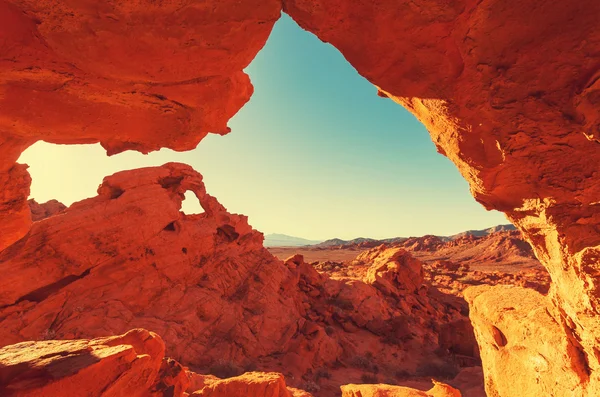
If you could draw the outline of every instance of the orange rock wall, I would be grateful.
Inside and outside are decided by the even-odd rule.
[[[471,187],[472,195],[487,208],[501,210],[521,229],[552,276],[551,313],[568,340],[578,340],[585,361],[584,392],[592,393],[599,381],[600,357],[597,353],[600,306],[600,170],[600,28],[600,1],[588,0],[575,2],[530,0],[432,0],[395,2],[356,0],[284,0],[283,7],[301,26],[338,48],[351,64],[386,96],[406,107],[427,126],[439,151],[454,162]],[[227,121],[250,97],[253,88],[243,70],[263,45],[282,6],[278,0],[198,2],[187,0],[125,2],[0,0],[0,199],[0,251],[30,232],[31,217],[26,201],[29,191],[29,177],[24,167],[15,163],[20,153],[37,140],[69,144],[101,142],[109,154],[131,149],[146,152],[164,147],[180,150],[192,149],[208,132],[228,133]],[[6,303],[19,294],[9,288],[2,291]]]
[[[568,338],[580,341],[589,370],[584,380],[593,391],[599,380],[600,358],[597,353],[600,306],[600,284],[598,280],[600,265],[600,45],[600,2],[589,0],[579,2],[495,0],[471,1],[451,1],[429,0],[415,2],[284,0],[284,9],[303,27],[338,48],[358,72],[379,88],[379,93],[403,105],[424,123],[439,151],[453,161],[470,185],[473,196],[487,208],[503,211],[524,233],[553,279],[553,314]]]
[[[15,162],[22,151],[38,140],[62,144],[101,143],[109,154],[131,149],[147,153],[165,147],[180,151],[193,149],[208,132],[223,134],[230,132],[226,122],[249,100],[253,90],[250,80],[243,70],[263,46],[282,8],[279,1],[234,0],[199,2],[190,0],[101,2],[91,0],[71,1],[0,0],[0,155],[0,223],[9,226],[0,238],[0,250],[25,235],[30,225],[25,202],[29,193],[28,187],[20,182],[26,172],[15,168]]]

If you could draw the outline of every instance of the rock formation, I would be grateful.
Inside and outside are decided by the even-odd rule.
[[[460,299],[443,294],[423,281],[422,263],[400,248],[377,248],[360,255],[368,263],[364,277],[333,278],[319,273],[299,255],[280,262],[262,246],[263,235],[250,227],[245,216],[230,214],[215,198],[207,194],[201,175],[184,164],[170,163],[163,166],[121,172],[105,178],[98,190],[98,196],[78,202],[64,210],[55,202],[41,205],[31,202],[38,219],[25,237],[0,253],[0,270],[5,276],[0,279],[0,346],[32,340],[91,338],[123,333],[132,328],[146,328],[163,337],[168,356],[201,371],[232,377],[252,368],[282,372],[292,385],[322,391],[322,395],[333,395],[341,383],[330,375],[339,372],[349,373],[336,379],[358,382],[363,378],[396,379],[398,374],[452,378],[461,367],[451,352],[458,352],[460,343],[471,343],[469,348],[460,351],[475,360],[468,365],[478,365],[475,339],[452,341],[446,335],[458,321],[466,322],[465,308]],[[185,191],[193,191],[205,211],[201,214],[187,215],[180,211]]]
[[[473,196],[487,208],[503,211],[532,245],[538,258],[548,269],[554,282],[551,314],[568,340],[577,340],[587,369],[581,378],[583,395],[598,395],[600,388],[600,357],[597,353],[600,307],[598,275],[600,260],[600,145],[600,71],[598,62],[600,47],[600,3],[590,0],[577,3],[528,1],[437,1],[388,3],[361,1],[284,0],[284,10],[303,27],[335,46],[360,73],[378,87],[381,96],[388,97],[410,110],[428,129],[439,151],[453,161],[470,185]],[[499,392],[488,388],[489,395]]]
[[[65,336],[76,337],[78,317],[97,333],[138,323],[153,325],[174,338],[192,337],[197,328],[180,327],[190,282],[170,282],[178,277],[178,263],[187,262],[183,257],[153,262],[151,250],[132,245],[119,256],[120,242],[110,240],[114,229],[100,236],[93,227],[65,230],[58,241],[59,225],[41,221],[32,226],[27,200],[30,180],[25,166],[14,163],[22,151],[37,140],[66,144],[101,142],[109,154],[130,149],[146,152],[163,147],[184,150],[194,147],[208,132],[227,133],[227,120],[249,99],[252,89],[247,76],[242,72],[264,43],[282,6],[278,0],[198,2],[183,0],[157,2],[146,0],[125,3],[0,0],[0,213],[2,258],[17,268],[20,279],[5,270],[0,297],[6,329],[20,329],[7,342],[61,327]],[[283,7],[301,26],[338,48],[355,68],[379,89],[379,94],[403,105],[426,125],[439,152],[453,161],[470,185],[473,196],[487,208],[501,210],[520,228],[555,282],[549,298],[540,298],[567,343],[552,347],[579,364],[564,368],[580,380],[577,396],[596,396],[600,389],[600,356],[598,352],[600,301],[598,270],[600,261],[600,136],[599,1],[587,0],[577,2],[525,0],[386,2],[325,0],[283,0]],[[135,225],[112,225],[130,234],[171,244],[184,220],[178,213],[176,200],[162,208],[132,215]],[[175,196],[179,194],[153,183],[131,190],[116,176],[117,184],[106,183],[100,196],[86,203],[104,211],[122,212],[120,193],[141,194]],[[254,235],[241,218],[211,219],[213,232],[200,233],[200,245],[224,240],[230,249],[245,236],[253,242]],[[163,282],[156,290],[161,305],[153,308],[162,319],[171,318],[168,329],[153,316],[136,317],[155,297],[132,308],[124,304],[136,292],[129,288],[149,288],[158,278]],[[258,324],[242,327],[226,316],[221,322],[223,334],[231,330],[255,341]],[[262,267],[263,252],[256,250],[241,263],[220,263],[235,280],[236,266]],[[101,225],[103,219],[75,206],[63,216],[75,225],[88,219]],[[97,275],[113,282],[78,290],[78,280],[95,279]],[[46,255],[54,263],[47,270],[34,267],[30,262]],[[255,344],[254,349],[267,351],[278,335],[264,335],[266,346]],[[506,311],[504,321],[520,322],[525,313]],[[507,396],[506,392],[494,388],[497,381],[488,383],[488,394]],[[99,305],[83,312],[85,297],[100,301]],[[500,350],[484,355],[484,364],[491,367]],[[101,300],[103,291],[113,289],[120,299]],[[522,347],[538,355],[540,345],[523,341]],[[180,355],[197,355],[193,347],[178,345]],[[276,289],[282,275],[267,273],[274,280],[265,283]],[[199,265],[192,282],[201,283],[196,277],[211,273]],[[237,290],[225,289],[227,300],[235,302]],[[82,251],[65,250],[71,241],[82,245]],[[254,309],[231,305],[252,318]],[[140,263],[155,263],[155,270],[135,267]],[[487,296],[508,293],[501,288],[486,292]],[[546,385],[551,375],[544,373],[539,384]],[[209,309],[198,318],[212,318]],[[209,299],[211,294],[192,297]]]
[[[52,340],[36,342],[25,342],[0,348],[0,394],[7,397],[66,396],[115,397],[119,396],[136,397],[182,397],[186,396],[211,397],[312,397],[310,393],[287,386],[281,373],[248,372],[240,376],[223,379],[210,375],[197,374],[170,358],[164,357],[165,345],[158,335],[143,329],[134,329],[123,335],[87,340]],[[460,392],[445,384],[435,382],[434,386],[428,393],[405,387],[392,387],[385,385],[342,385],[343,396],[386,396],[461,397]]]
[[[5,396],[98,396],[102,393],[107,396],[163,396],[158,391],[158,378],[162,365],[164,354],[164,344],[158,335],[142,329],[130,331],[124,335],[90,340],[51,340],[43,342],[25,342],[0,349],[0,395]]]
[[[270,354],[286,344],[298,330],[300,315],[293,295],[286,297],[278,292],[290,278],[289,272],[262,247],[262,234],[248,226],[246,217],[227,213],[217,200],[206,193],[201,176],[186,165],[168,164],[164,166],[119,173],[106,178],[98,190],[98,196],[74,204],[60,215],[35,222],[26,237],[0,253],[0,267],[4,275],[0,280],[0,310],[2,345],[28,340],[88,338],[121,333],[133,328],[148,328],[161,335],[168,345],[168,354],[187,364],[206,365],[221,357],[237,360]],[[179,211],[186,190],[194,191],[206,213],[188,216]]]
[[[238,377],[222,380],[212,376],[204,376],[191,372],[174,360],[164,357],[165,345],[158,335],[143,329],[135,329],[123,335],[89,340],[53,340],[37,342],[25,342],[0,349],[0,395],[8,397],[58,396],[74,396],[181,397],[186,396],[223,397],[310,397],[309,393],[287,388],[282,374],[250,372]]]
[[[584,395],[590,369],[580,342],[569,338],[552,314],[554,309],[545,297],[530,289],[507,286],[478,286],[466,289],[465,296],[471,307],[470,318],[474,325],[481,352],[482,359],[485,364],[485,382],[488,396],[577,396]]]
[[[227,121],[249,100],[253,87],[243,70],[263,46],[282,8],[279,1],[230,0],[199,3],[187,0],[156,3],[150,0],[122,3],[105,3],[90,1],[67,3],[58,1],[0,0],[0,7],[0,94],[0,222],[7,227],[0,240],[0,250],[22,237],[27,232],[30,223],[26,206],[29,182],[25,167],[14,165],[20,153],[37,140],[63,144],[101,143],[109,154],[131,149],[146,152],[166,147],[176,150],[192,150],[208,132],[223,134],[228,133]]]
[[[56,200],[51,200],[47,202],[41,204],[37,203],[34,199],[29,199],[28,203],[31,214],[32,221],[38,221],[63,212],[66,208],[66,206]]]
[[[461,393],[457,390],[447,385],[440,383],[435,383],[434,387],[430,390],[426,391],[421,391],[405,387],[385,385],[348,385],[342,386],[342,397],[461,397]]]

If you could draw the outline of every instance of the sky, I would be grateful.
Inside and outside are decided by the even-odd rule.
[[[67,204],[94,196],[103,177],[121,170],[160,165],[171,161],[187,163],[203,174],[208,191],[232,212],[248,215],[251,226],[265,233],[279,233],[311,239],[371,237],[418,236],[427,234],[448,235],[472,229],[481,229],[508,222],[502,213],[487,211],[471,197],[467,183],[448,159],[437,153],[425,128],[405,109],[388,99],[377,96],[377,89],[358,74],[336,49],[303,30],[284,14],[276,24],[266,45],[246,70],[255,88],[253,98],[229,122],[232,132],[225,136],[210,134],[192,151],[179,153],[164,149],[147,155],[129,151],[108,158],[100,145],[54,145],[38,142],[23,153],[19,162],[29,164],[32,177],[31,197],[42,203],[53,198]],[[185,213],[199,212],[197,201],[190,194],[183,207]]]

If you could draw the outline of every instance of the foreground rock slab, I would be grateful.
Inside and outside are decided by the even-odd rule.
[[[227,379],[220,379],[208,376],[209,377],[193,374],[197,377],[203,377],[203,384],[202,388],[190,394],[190,396],[199,397],[302,397],[311,397],[309,393],[300,390],[288,388],[282,374],[278,373],[249,372],[239,376]]]
[[[35,342],[25,342],[0,348],[0,395],[4,397],[33,397],[37,396],[52,397],[82,396],[95,397],[181,397],[190,395],[208,397],[311,397],[309,393],[287,387],[282,374],[251,372],[240,376],[222,380],[213,376],[200,375],[190,371],[174,360],[164,357],[165,345],[158,335],[143,329],[134,329],[123,335],[87,340],[54,340]]]
[[[559,318],[561,314],[555,310],[548,298],[531,289],[509,286],[478,286],[465,289],[465,296],[470,306],[470,316],[481,351],[481,357],[484,368],[486,394],[493,397],[534,396],[598,396],[600,391],[589,386],[590,368],[580,342],[575,339],[568,338]]]
[[[0,395],[17,397],[36,396],[54,397],[65,396],[149,396],[160,369],[164,354],[164,343],[156,334],[142,329],[135,329],[123,335],[89,340],[55,340],[35,342],[23,342],[0,349]]]
[[[385,385],[383,384],[354,385],[354,384],[342,386],[342,397],[461,397],[461,393],[457,390],[443,383],[435,382],[433,388],[427,391],[422,391],[406,387]]]

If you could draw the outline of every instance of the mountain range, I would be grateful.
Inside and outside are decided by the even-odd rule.
[[[397,237],[382,239],[374,239],[361,237],[349,240],[345,240],[336,238],[325,240],[312,240],[281,234],[265,234],[264,247],[282,247],[286,246],[290,247],[305,246],[325,247],[379,242],[384,243],[397,243],[408,239],[408,237]],[[463,237],[469,236],[480,237],[488,235],[495,232],[516,230],[515,226],[511,224],[499,225],[485,229],[479,230],[470,230],[449,236],[435,236],[445,241],[448,241]]]

